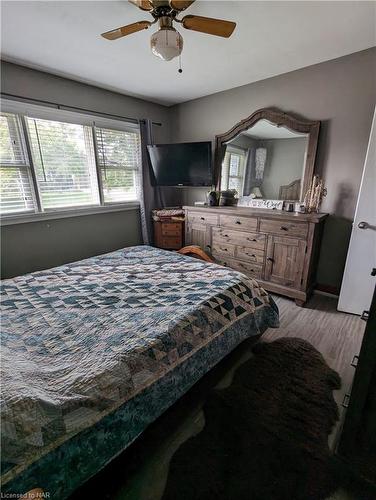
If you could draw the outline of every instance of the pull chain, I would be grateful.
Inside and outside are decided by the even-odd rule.
[[[182,67],[181,60],[181,54],[179,54],[179,66],[178,73],[180,73],[180,75],[183,71],[181,65]]]

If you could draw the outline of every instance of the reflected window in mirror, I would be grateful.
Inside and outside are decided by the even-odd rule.
[[[227,146],[222,166],[222,177],[221,190],[236,190],[238,196],[242,196],[243,189],[246,154],[244,150],[231,146]]]

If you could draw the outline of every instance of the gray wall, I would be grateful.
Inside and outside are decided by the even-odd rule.
[[[246,135],[241,134],[233,140],[228,144],[237,146],[245,150],[247,152],[248,148],[253,147],[257,142],[256,140]]]
[[[7,278],[27,273],[32,271],[45,269],[84,258],[109,252],[123,247],[141,244],[140,219],[138,210],[129,210],[125,211],[98,214],[12,225],[2,227],[1,250],[2,278]]]
[[[66,105],[82,107],[101,112],[120,114],[136,118],[150,118],[163,124],[162,128],[156,128],[155,142],[176,142],[214,140],[215,135],[226,131],[241,119],[262,107],[275,107],[304,117],[322,121],[317,160],[317,172],[323,174],[329,193],[321,209],[331,214],[326,224],[318,271],[318,282],[338,289],[341,280],[366,150],[376,96],[376,49],[374,48],[296,71],[168,108],[73,81],[7,63],[2,63],[2,91],[27,97],[55,101]],[[3,252],[2,261],[4,277],[77,259],[140,241],[138,212],[120,212],[52,221],[8,226],[3,230]],[[171,204],[189,204],[198,199],[205,199],[207,188],[195,189],[166,189],[166,203]],[[104,234],[103,239],[88,235],[86,227]],[[57,229],[53,237],[49,237],[51,227]],[[107,225],[108,229],[98,228]]]
[[[274,139],[262,141],[267,149],[267,158],[262,185],[262,191],[265,198],[274,199],[278,199],[280,187],[289,184],[295,180],[301,179],[302,175],[305,155],[307,144],[307,138],[303,138],[278,139]]]
[[[87,216],[67,218],[7,226],[2,227],[2,236],[1,271],[4,278],[58,265],[127,246],[141,243],[139,213],[137,209],[132,211],[112,212]],[[154,126],[155,140],[159,142],[170,142],[170,108],[105,90],[9,63],[1,62],[1,88],[2,92],[34,99],[40,99],[70,106],[75,106],[95,111],[125,116],[133,118],[146,118],[162,123],[161,127]]]
[[[26,98],[37,99],[53,102],[68,106],[73,106],[95,111],[129,117],[135,119],[146,118],[162,123],[162,127],[154,127],[155,142],[170,142],[170,121],[171,108],[96,87],[21,66],[1,61],[1,92],[21,96]]]
[[[341,282],[348,244],[368,141],[373,111],[376,100],[376,49],[374,48],[334,60],[212,95],[178,105],[173,108],[172,123],[172,142],[213,140],[215,135],[226,132],[236,123],[258,109],[265,107],[275,107],[302,117],[322,122],[317,160],[317,171],[323,175],[328,192],[321,209],[331,214],[326,224],[318,271],[318,281],[323,284],[338,288]],[[190,203],[202,197],[202,191],[192,190],[185,197],[185,202]]]

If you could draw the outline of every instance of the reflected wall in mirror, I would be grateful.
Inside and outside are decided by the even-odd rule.
[[[216,137],[216,156],[220,190],[236,190],[238,197],[245,196],[267,199],[297,201],[301,201],[312,179],[319,127],[319,122],[312,122],[299,120],[284,113],[273,110],[264,109],[258,111],[232,128],[228,133]]]
[[[265,120],[260,120],[257,124],[242,133],[227,143],[221,174],[222,182],[221,189],[235,189],[240,197],[252,195],[257,198],[292,200],[298,201],[301,196],[302,178],[304,174],[305,159],[308,142],[308,135],[297,133],[283,127],[279,127]]]

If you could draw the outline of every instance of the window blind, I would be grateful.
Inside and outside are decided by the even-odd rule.
[[[95,133],[97,148],[97,157],[103,190],[104,202],[114,202],[131,201],[137,199],[137,171],[139,170],[140,158],[140,136],[138,131],[121,131],[104,128],[95,128]]]
[[[20,125],[18,117],[16,115],[8,113],[2,113],[0,119],[1,149],[0,153],[1,165],[12,166],[26,165],[26,161],[20,132]]]
[[[28,132],[41,201],[43,209],[51,209],[100,204],[96,172],[94,150],[92,139],[91,128],[86,126],[75,124],[27,117]]]
[[[238,194],[241,194],[241,190],[243,181],[243,178],[241,170],[241,158],[239,154],[230,153],[229,170],[229,177],[228,188],[236,190]]]
[[[244,178],[244,154],[228,151],[225,155],[224,161],[222,167],[222,179],[223,189],[227,189],[236,190],[238,195],[241,197]]]
[[[2,101],[3,111],[0,116],[0,214],[5,216],[20,215],[25,212],[72,211],[76,208],[87,208],[138,200],[140,165],[140,134],[138,126],[101,117],[94,122],[93,117],[80,114],[16,102]]]
[[[22,139],[20,121],[17,115],[9,113],[2,113],[0,116],[0,213],[4,214],[31,211],[35,210],[35,206],[29,167],[26,156]]]

